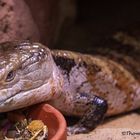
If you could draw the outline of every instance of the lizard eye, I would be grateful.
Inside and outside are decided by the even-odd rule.
[[[13,80],[15,76],[15,75],[14,71],[10,71],[7,75],[6,80],[6,82],[9,82]]]

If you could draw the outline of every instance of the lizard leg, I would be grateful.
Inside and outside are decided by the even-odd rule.
[[[83,107],[87,107],[87,108],[83,116],[80,121],[76,124],[72,126],[68,127],[68,135],[82,133],[86,133],[90,131],[96,127],[97,125],[101,123],[104,117],[108,107],[107,102],[103,99],[99,98],[101,97],[95,96],[87,96],[86,93],[84,97],[83,94],[80,94],[77,98],[76,96],[75,102],[75,106],[80,103],[82,106]]]

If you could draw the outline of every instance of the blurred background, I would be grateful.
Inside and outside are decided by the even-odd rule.
[[[8,41],[13,40],[26,40],[38,41],[46,45],[50,48],[65,49],[78,51],[90,53],[95,47],[113,45],[111,41],[107,41],[111,39],[115,33],[119,32],[123,32],[136,38],[136,39],[140,39],[140,1],[126,1],[116,0],[110,1],[76,0],[19,0],[21,1],[13,0],[0,0],[0,42]]]

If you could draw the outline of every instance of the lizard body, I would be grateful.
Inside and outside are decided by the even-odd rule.
[[[136,55],[133,55],[126,53],[126,55],[119,53],[115,53],[111,50],[109,55],[105,50],[102,54],[87,55],[70,51],[50,50],[46,47],[38,43],[22,42],[8,42],[0,45],[0,112],[5,112],[16,109],[32,105],[37,103],[46,101],[52,105],[57,108],[62,112],[67,115],[73,115],[82,117],[79,123],[68,129],[70,133],[76,133],[87,132],[92,129],[96,127],[101,121],[105,115],[109,116],[136,109],[140,107],[140,88],[139,77],[140,75],[139,52],[136,52]]]

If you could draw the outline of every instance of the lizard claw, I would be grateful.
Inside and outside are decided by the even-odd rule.
[[[77,126],[79,125],[73,125],[75,126],[71,126],[67,127],[67,134],[68,136],[81,133],[86,133],[90,131],[87,129],[88,128]]]

